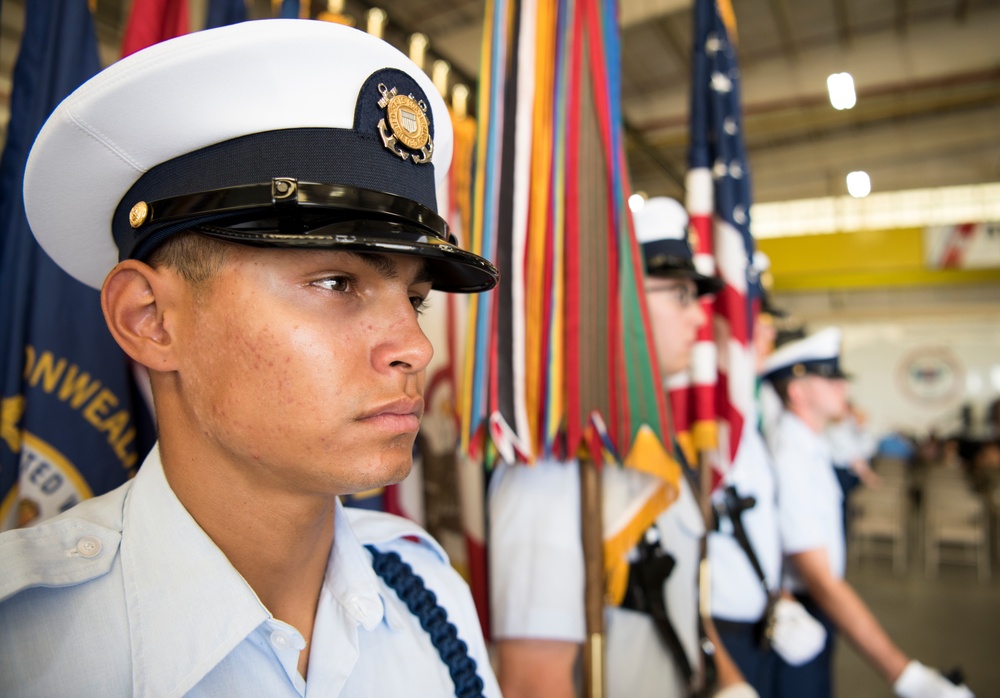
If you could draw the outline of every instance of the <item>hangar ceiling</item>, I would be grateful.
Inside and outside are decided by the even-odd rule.
[[[738,24],[738,52],[743,78],[744,117],[755,202],[773,202],[846,194],[845,175],[852,170],[867,170],[875,192],[1000,182],[1000,0],[732,0]],[[628,140],[628,157],[634,188],[650,195],[681,195],[685,160],[692,24],[690,0],[623,0],[620,7],[622,30],[622,93]],[[453,79],[473,87],[478,69],[485,0],[347,0],[344,10],[364,23],[363,14],[375,4],[389,13],[388,39],[403,48],[410,32],[422,32],[430,38],[430,56],[450,61]],[[2,0],[0,46],[0,109],[6,110],[25,0]],[[130,0],[98,0],[98,30],[106,63],[115,57]],[[855,108],[840,112],[831,107],[826,90],[826,76],[843,70],[853,74],[858,96]],[[266,16],[270,8],[268,0],[254,0],[253,16]],[[192,15],[197,17],[207,0],[191,0]]]
[[[738,26],[738,52],[743,80],[744,116],[755,201],[768,202],[846,194],[845,174],[862,168],[870,173],[874,191],[891,191],[1000,181],[1000,40],[1000,3],[995,0],[732,0]],[[623,0],[621,4],[624,115],[630,139],[628,156],[635,189],[652,194],[680,195],[685,164],[692,22],[690,0]],[[432,47],[468,75],[477,74],[484,2],[480,0],[383,0],[379,5],[402,25],[429,35]],[[857,105],[847,112],[832,109],[826,91],[826,76],[843,70],[853,74],[858,95]]]

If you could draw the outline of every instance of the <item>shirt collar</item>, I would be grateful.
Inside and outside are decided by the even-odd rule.
[[[194,686],[257,627],[271,616],[241,575],[178,500],[165,478],[157,443],[139,470],[125,504],[121,552],[125,592],[130,626],[135,696],[182,695]]]
[[[131,636],[135,696],[181,695],[189,691],[258,627],[273,617],[232,564],[184,507],[166,481],[157,443],[139,470],[123,509],[122,564]],[[373,571],[370,555],[358,537],[339,499],[335,506],[335,534],[322,591],[356,623],[371,632],[384,621],[391,631],[405,627],[401,602]]]
[[[417,544],[434,553],[444,566],[450,565],[447,554],[437,541],[426,531],[411,521],[402,517],[360,508],[342,508],[338,502],[338,515],[335,545],[341,544],[360,553],[361,558],[354,557],[350,559],[363,560],[364,571],[368,578],[375,579],[385,610],[385,620],[390,629],[402,627],[403,619],[411,613],[395,591],[390,588],[385,581],[377,577],[372,567],[371,555],[363,546],[370,544],[381,549],[395,549],[404,538],[408,544]],[[337,568],[337,575],[331,575],[328,569],[328,578],[344,574],[344,570]]]
[[[324,591],[332,596],[345,610],[348,615],[368,631],[374,630],[384,619],[390,628],[398,628],[401,620],[400,614],[386,595],[392,591],[385,588],[372,568],[371,556],[359,540],[341,503],[338,498],[335,510],[335,537],[324,584]]]

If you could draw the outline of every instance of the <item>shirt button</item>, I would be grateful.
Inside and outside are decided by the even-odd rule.
[[[271,643],[278,649],[285,649],[290,646],[290,639],[286,633],[280,630],[274,630],[270,636]]]
[[[81,557],[88,558],[93,558],[99,555],[102,550],[102,544],[99,538],[91,536],[85,536],[80,539],[77,544],[76,550]]]

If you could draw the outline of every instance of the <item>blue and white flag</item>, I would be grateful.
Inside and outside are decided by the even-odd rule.
[[[25,164],[32,144],[45,119],[63,98],[100,69],[94,25],[86,0],[53,0],[25,4],[25,28],[13,80],[10,123],[0,169],[0,531],[31,524],[63,511],[86,498],[115,488],[134,474],[155,439],[152,420],[134,380],[130,364],[109,333],[100,306],[99,293],[67,275],[41,250],[31,233],[25,216],[22,191]],[[65,193],[52,191],[53,198]]]

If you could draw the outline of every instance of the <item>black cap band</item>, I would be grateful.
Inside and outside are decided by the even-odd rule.
[[[723,286],[721,279],[704,275],[698,272],[694,264],[692,251],[686,239],[662,239],[643,243],[642,248],[645,265],[645,271],[648,276],[674,277],[691,279],[695,282],[698,296],[714,294],[721,290]]]
[[[433,167],[387,157],[383,144],[376,139],[347,129],[290,129],[253,134],[214,145],[179,157],[161,164],[144,174],[123,197],[113,217],[112,228],[121,259],[134,257],[134,250],[152,230],[132,227],[129,220],[131,209],[139,203],[268,182],[274,179],[292,177],[304,182],[330,183],[358,189],[382,192],[414,202],[432,210],[436,209],[436,200]],[[364,162],[379,162],[379,167],[365,167]],[[148,252],[151,247],[142,245]]]
[[[800,378],[809,375],[813,375],[830,379],[846,379],[850,376],[842,371],[839,364],[839,356],[834,358],[803,361],[779,368],[765,375],[764,378],[774,382],[786,379]]]

